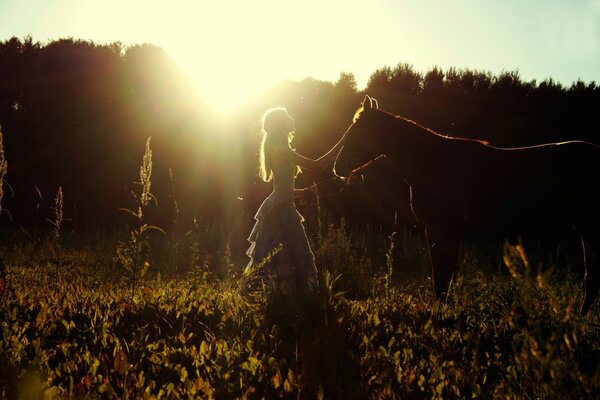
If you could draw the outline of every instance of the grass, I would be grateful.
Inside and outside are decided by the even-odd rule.
[[[26,260],[43,260],[43,256],[31,257],[32,247],[24,245],[3,250],[10,277],[8,286],[2,294],[0,312],[0,392],[4,398],[33,395],[58,397],[123,398],[300,398],[590,398],[600,390],[600,326],[597,306],[584,318],[575,313],[581,294],[580,277],[563,272],[532,273],[526,269],[521,251],[508,247],[504,258],[511,271],[484,276],[480,271],[457,280],[447,304],[435,303],[425,273],[422,278],[390,278],[389,248],[386,254],[370,256],[360,249],[347,247],[352,237],[332,228],[321,243],[333,254],[342,250],[356,252],[346,258],[357,264],[346,268],[353,271],[368,260],[374,275],[361,285],[371,286],[368,295],[355,296],[356,281],[338,279],[328,295],[327,318],[319,317],[320,303],[309,299],[289,299],[264,290],[246,295],[239,291],[239,278],[223,278],[209,271],[219,265],[203,266],[200,273],[168,277],[154,273],[141,280],[133,298],[125,281],[104,278],[107,272],[93,263],[92,249],[60,248],[61,275],[49,277],[46,265]],[[226,242],[213,258],[230,257]],[[343,265],[328,265],[331,271],[341,270]],[[400,236],[397,246],[409,250]],[[318,247],[317,255],[328,251]],[[234,259],[225,263],[237,265]]]

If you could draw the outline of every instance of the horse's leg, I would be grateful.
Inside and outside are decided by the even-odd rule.
[[[450,230],[429,227],[425,230],[432,267],[434,290],[436,297],[445,299],[448,293],[449,286],[454,274],[457,265],[460,239],[458,234]]]
[[[600,236],[592,234],[588,235],[584,234],[581,239],[583,248],[585,272],[584,283],[585,296],[580,310],[582,315],[587,313],[594,302],[600,289]]]

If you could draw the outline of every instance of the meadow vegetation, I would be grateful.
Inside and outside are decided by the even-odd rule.
[[[600,391],[600,323],[597,305],[587,317],[576,314],[582,294],[580,277],[568,267],[543,269],[531,265],[523,246],[506,244],[502,252],[485,258],[477,248],[464,248],[461,269],[446,303],[434,301],[422,239],[410,231],[389,235],[376,232],[353,235],[343,220],[311,235],[320,274],[320,292],[307,298],[289,298],[268,288],[268,283],[248,291],[248,277],[243,275],[244,253],[232,249],[233,238],[244,232],[225,232],[220,225],[195,221],[193,229],[184,233],[168,232],[145,224],[144,212],[151,204],[152,155],[148,140],[140,173],[139,191],[134,190],[135,209],[124,209],[134,219],[129,230],[108,234],[74,234],[62,231],[64,192],[59,188],[54,203],[54,217],[47,232],[3,234],[0,297],[0,393],[1,397],[162,398],[381,398],[591,398]]]
[[[347,247],[354,239],[341,228],[332,227],[316,245],[319,264],[328,269],[319,299],[290,299],[267,290],[242,291],[241,260],[233,260],[227,245],[220,245],[209,262],[188,265],[187,273],[152,270],[140,278],[132,298],[129,274],[118,280],[124,266],[104,252],[112,246],[100,239],[95,246],[60,245],[59,269],[45,259],[45,246],[39,243],[25,243],[3,248],[7,279],[1,293],[0,384],[3,397],[36,395],[70,397],[132,398],[137,397],[184,398],[347,398],[589,398],[598,393],[600,382],[599,314],[597,306],[584,318],[576,312],[582,294],[580,277],[564,271],[533,272],[521,247],[507,246],[501,271],[489,268],[458,278],[446,304],[434,302],[426,266],[395,263],[391,280],[385,259],[358,247]],[[220,234],[211,228],[194,237],[195,245],[184,257],[216,251],[202,243],[202,234]],[[415,252],[423,245],[418,239],[399,238],[396,244]],[[346,276],[364,268],[367,263],[371,269],[358,280]],[[348,255],[335,261],[338,253]]]

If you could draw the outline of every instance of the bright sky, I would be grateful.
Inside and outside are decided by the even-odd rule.
[[[341,72],[352,72],[357,79],[360,88],[364,87],[371,73],[385,65],[394,66],[401,62],[412,64],[415,70],[425,72],[437,65],[444,69],[455,67],[489,71],[518,70],[523,79],[540,81],[550,76],[567,86],[578,79],[600,83],[600,0],[505,0],[501,2],[474,0],[437,1],[433,0],[301,0],[169,0],[0,0],[0,40],[31,35],[34,41],[46,42],[55,39],[69,37],[105,43],[120,41],[125,44],[153,43],[165,49],[197,85],[199,92],[218,108],[225,109],[238,105],[265,86],[286,78],[301,79],[308,76],[334,82]]]

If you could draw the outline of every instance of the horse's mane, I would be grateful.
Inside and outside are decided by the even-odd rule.
[[[448,140],[479,143],[493,149],[505,151],[523,150],[558,145],[572,144],[579,143],[595,147],[600,149],[600,145],[588,141],[578,140],[571,140],[560,142],[555,142],[532,145],[528,146],[508,147],[500,147],[492,145],[489,141],[475,138],[457,137],[442,134],[420,124],[410,119],[376,108],[374,111],[378,111],[384,115],[397,121],[401,121],[410,125],[419,130],[440,138]],[[357,121],[365,111],[364,107],[360,106],[356,111],[353,118],[353,122]]]
[[[398,115],[393,114],[383,110],[377,109],[377,110],[386,115],[405,122],[421,130],[436,136],[447,139],[463,141],[476,142],[489,146],[490,144],[488,141],[479,139],[460,137],[455,137],[439,133],[412,120]],[[353,122],[356,122],[361,116],[364,111],[364,107],[360,106],[355,113],[353,118]]]

